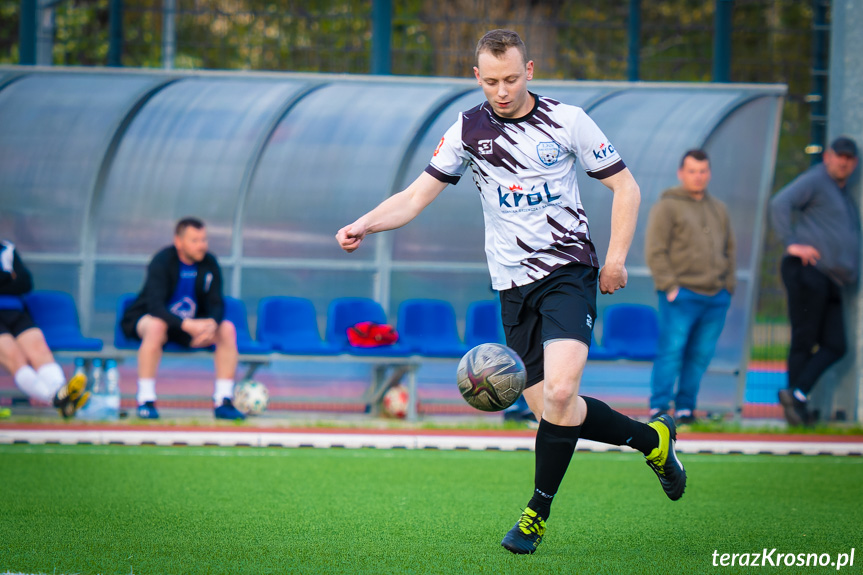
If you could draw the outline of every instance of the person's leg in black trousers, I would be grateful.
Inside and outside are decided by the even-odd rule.
[[[803,265],[799,258],[785,257],[782,262],[782,278],[788,295],[788,311],[791,328],[791,342],[788,359],[788,389],[780,391],[779,398],[785,410],[786,418],[791,425],[799,425],[809,423],[809,416],[806,406],[807,396],[826,369],[844,355],[846,348],[840,287],[813,266]]]

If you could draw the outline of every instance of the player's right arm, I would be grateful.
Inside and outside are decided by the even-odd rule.
[[[424,171],[419,177],[404,190],[388,198],[371,211],[362,216],[354,222],[340,229],[336,234],[336,238],[341,248],[349,253],[357,249],[366,235],[398,228],[406,224],[416,217],[427,206],[433,201],[448,184],[439,180]]]

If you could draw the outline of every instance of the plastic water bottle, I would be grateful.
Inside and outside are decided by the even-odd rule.
[[[119,418],[119,388],[117,380],[117,375],[116,361],[107,359],[104,370],[101,359],[93,359],[90,377],[90,385],[91,397],[85,406],[77,412],[77,418],[85,420],[112,420]],[[108,388],[111,384],[110,379],[114,379],[115,396],[109,395]]]
[[[119,418],[120,401],[119,374],[118,368],[116,360],[108,359],[105,364],[105,386],[104,419],[115,420]]]
[[[86,375],[86,371],[85,362],[84,358],[76,358],[74,362],[74,371],[73,376],[78,376],[76,375],[82,374]]]
[[[101,359],[93,359],[90,380],[90,387],[92,395],[104,394],[104,387],[103,383],[104,375]]]

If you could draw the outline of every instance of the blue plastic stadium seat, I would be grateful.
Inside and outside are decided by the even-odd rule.
[[[239,299],[229,296],[224,296],[224,319],[232,322],[235,326],[237,338],[237,349],[240,354],[263,354],[272,352],[272,347],[269,343],[256,341],[251,336],[248,324],[246,305]]]
[[[656,357],[659,334],[658,319],[657,312],[650,306],[635,304],[615,304],[606,308],[603,317],[603,330],[602,345],[610,352],[620,357],[628,359],[649,361]]]
[[[305,298],[281,296],[265,297],[259,301],[256,333],[258,341],[268,343],[277,351],[288,354],[305,355],[322,355],[337,354],[339,350],[322,340],[318,329],[316,312],[312,302]]]
[[[127,308],[133,303],[138,295],[131,293],[120,296],[117,305],[117,310],[114,333],[114,347],[118,349],[137,349],[140,345],[140,340],[127,338],[120,327],[120,322]]]
[[[593,334],[591,334],[591,343],[588,354],[588,360],[605,360],[622,359],[621,355],[605,347],[598,344]]]
[[[505,344],[505,337],[501,320],[500,304],[498,300],[472,302],[467,308],[465,332],[465,343],[468,348],[472,348],[483,343],[498,343]]]
[[[455,312],[451,304],[447,301],[428,299],[409,299],[400,304],[398,316],[398,331],[401,341],[407,346],[423,355],[433,357],[462,357],[469,349],[459,338]]]
[[[33,320],[43,333],[49,348],[53,351],[100,351],[103,346],[102,340],[97,338],[84,337],[81,332],[78,313],[75,302],[71,295],[65,292],[37,290],[23,296],[24,303]]]
[[[339,351],[356,355],[385,356],[400,356],[409,355],[413,352],[409,347],[400,342],[390,345],[367,348],[351,346],[347,338],[347,329],[361,322],[369,321],[381,324],[388,324],[385,312],[379,303],[369,298],[346,297],[333,299],[328,306],[326,337],[326,342]]]
[[[271,344],[253,341],[249,332],[245,306],[242,301],[229,296],[224,297],[225,312],[224,319],[231,321],[236,328],[238,352],[242,354],[255,354],[268,353],[272,351]],[[117,320],[115,324],[114,345],[117,349],[138,349],[141,340],[127,338],[120,327],[120,321],[127,307],[136,300],[137,294],[125,294],[118,299],[117,312]],[[163,348],[166,352],[214,351],[214,345],[207,348],[190,348],[169,341]]]

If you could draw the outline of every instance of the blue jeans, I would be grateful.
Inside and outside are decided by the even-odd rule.
[[[658,292],[658,310],[660,326],[658,349],[652,372],[650,405],[651,409],[668,410],[673,399],[676,410],[688,409],[694,411],[701,380],[713,356],[717,341],[723,328],[727,311],[730,305],[731,297],[728,291],[724,289],[712,296],[702,295],[682,287],[673,302],[668,302],[665,292]],[[677,394],[673,389],[679,380]]]

